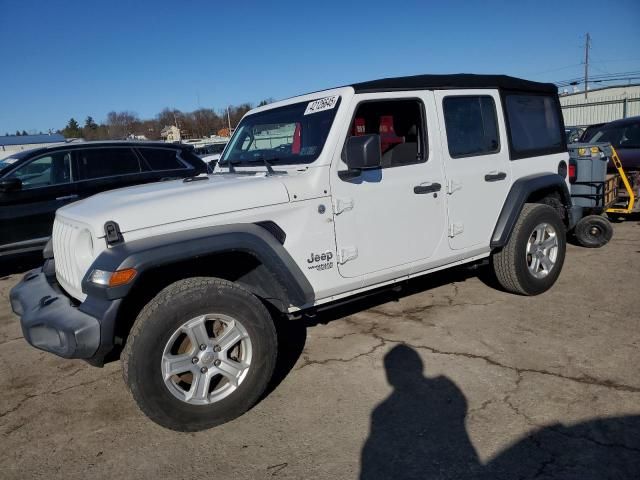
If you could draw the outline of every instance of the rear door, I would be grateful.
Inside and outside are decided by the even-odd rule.
[[[72,169],[71,155],[70,151],[53,151],[38,156],[28,161],[7,174],[6,178],[19,178],[22,182],[22,188],[16,191],[6,192],[0,192],[0,248],[9,246],[12,251],[39,245],[45,242],[50,235],[56,210],[77,198]]]
[[[448,90],[435,92],[438,109],[445,167],[448,222],[447,232],[450,247],[455,250],[484,246],[489,246],[491,236],[511,183],[511,171],[504,123],[498,90],[468,90],[462,91]]]
[[[78,195],[82,198],[90,196],[100,192],[144,182],[140,159],[131,147],[115,147],[98,147],[82,149],[75,152],[75,162],[78,174]]]

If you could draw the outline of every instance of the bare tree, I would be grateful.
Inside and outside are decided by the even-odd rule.
[[[107,114],[107,124],[109,131],[109,137],[113,139],[124,139],[129,135],[134,133],[140,125],[140,121],[138,117],[134,112],[126,111],[118,112],[112,111]]]

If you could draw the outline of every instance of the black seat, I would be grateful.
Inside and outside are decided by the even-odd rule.
[[[396,166],[416,162],[419,153],[418,144],[418,127],[414,124],[408,125],[406,120],[401,118],[394,118],[394,129],[397,135],[404,138],[404,142],[394,145],[387,151],[383,154],[381,163],[383,168]]]

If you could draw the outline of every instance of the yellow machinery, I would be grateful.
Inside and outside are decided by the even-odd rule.
[[[627,214],[634,212],[635,200],[635,192],[625,172],[616,150],[613,146],[610,145],[604,148],[605,154],[610,158],[617,170],[619,177],[614,176],[610,179],[613,181],[614,187],[616,193],[615,198],[615,204],[619,204],[621,199],[624,203],[626,197],[626,208],[620,208],[617,206],[613,206],[606,209],[606,213]],[[626,191],[626,195],[620,195],[618,194],[619,183],[622,183]]]
[[[632,172],[630,177],[625,171],[614,147],[607,143],[598,143],[594,144],[572,144],[568,146],[569,156],[568,175],[572,200],[571,215],[574,222],[572,233],[580,245],[594,249],[606,245],[613,235],[613,228],[604,214],[616,216],[633,213],[638,210],[635,188],[640,184],[640,172]],[[610,169],[609,162],[615,167],[616,173],[607,173]]]

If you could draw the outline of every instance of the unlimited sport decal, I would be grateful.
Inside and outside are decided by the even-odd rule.
[[[310,102],[307,106],[304,115],[307,115],[335,108],[335,107],[340,96],[336,95],[334,96],[326,97]]]

